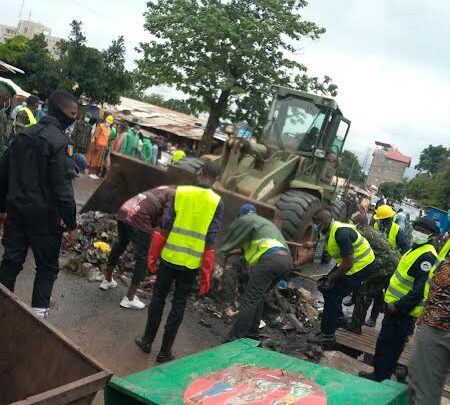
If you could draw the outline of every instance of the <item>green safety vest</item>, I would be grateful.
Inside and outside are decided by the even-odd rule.
[[[388,235],[388,241],[389,245],[395,248],[399,248],[397,246],[396,239],[400,229],[399,225],[393,221]],[[377,220],[374,225],[374,229],[378,230],[379,228],[379,223]]]
[[[427,243],[417,248],[408,250],[402,257],[395,272],[390,279],[389,285],[386,291],[385,298],[385,303],[393,303],[398,301],[408,294],[413,288],[415,278],[409,275],[408,271],[420,256],[428,252],[433,254],[437,259],[438,255],[434,247],[431,244]],[[425,287],[424,289],[424,297],[421,303],[410,311],[410,315],[417,318],[422,313],[425,300]]]
[[[262,255],[268,250],[272,248],[277,247],[288,248],[283,243],[275,239],[267,238],[263,238],[265,239],[254,240],[250,242],[244,242],[243,246],[245,259],[252,267],[256,265]]]
[[[207,233],[221,199],[221,197],[212,190],[195,186],[179,186],[176,191],[174,204],[175,214],[176,214],[174,222],[161,256],[165,261],[177,265],[184,266],[190,269],[197,269],[201,267]]]
[[[15,131],[17,117],[20,112],[25,111],[28,117],[29,122],[30,123],[24,126],[26,128],[31,126],[37,124],[37,120],[34,115],[32,111],[27,107],[21,107],[23,108],[19,109],[14,118],[13,125]]]
[[[445,260],[450,250],[450,237],[440,251],[436,260],[431,270],[427,281],[425,287],[424,301],[426,301],[428,298],[430,287],[431,281],[436,270],[439,266],[441,262]]]
[[[355,226],[343,223],[333,220],[325,243],[325,248],[330,256],[334,258],[340,267],[342,262],[342,258],[340,254],[340,248],[336,241],[335,236],[337,230],[344,227],[353,229],[357,234],[358,236],[355,242],[353,242],[353,266],[345,275],[351,275],[357,273],[370,264],[375,260],[375,255],[369,243],[357,230]]]

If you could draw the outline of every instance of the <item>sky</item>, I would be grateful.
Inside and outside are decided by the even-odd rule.
[[[375,140],[391,143],[403,153],[413,157],[412,166],[417,165],[421,150],[430,144],[450,146],[450,77],[449,73],[450,59],[450,23],[450,2],[446,0],[382,0],[372,1],[350,0],[310,0],[309,4],[303,11],[303,18],[313,21],[328,30],[318,41],[304,40],[299,44],[295,57],[308,67],[311,75],[330,75],[339,88],[337,100],[346,117],[353,122],[346,147],[358,155],[361,161],[375,146]],[[103,2],[96,0],[25,0],[21,18],[28,18],[31,11],[31,19],[39,21],[50,27],[54,36],[66,37],[70,29],[69,24],[72,19],[81,19],[90,46],[105,48],[119,35],[124,35],[127,48],[127,68],[133,68],[133,60],[139,55],[133,49],[140,42],[150,38],[143,28],[145,1],[137,0]],[[12,0],[2,5],[1,23],[15,25],[18,19],[22,0]],[[166,96],[172,95],[168,89],[158,89]]]

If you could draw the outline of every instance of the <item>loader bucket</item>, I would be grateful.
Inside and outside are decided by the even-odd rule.
[[[169,185],[194,184],[196,179],[196,174],[175,166],[170,166],[166,169],[149,165],[139,160],[111,152],[111,165],[108,175],[83,207],[81,212],[94,211],[100,211],[114,215],[124,202],[141,192],[162,185]],[[251,203],[255,205],[259,214],[270,220],[274,220],[275,206],[253,200],[246,196],[225,189],[218,184],[213,188],[222,198],[224,202],[224,213],[222,229],[226,229],[228,225],[239,213],[240,206],[245,203]]]
[[[196,175],[187,171],[171,166],[167,169],[149,165],[137,159],[115,153],[111,153],[111,162],[110,169],[107,176],[83,207],[81,212],[94,211],[101,211],[107,213],[114,214],[124,202],[141,192],[161,185],[174,184],[191,184],[195,181]]]

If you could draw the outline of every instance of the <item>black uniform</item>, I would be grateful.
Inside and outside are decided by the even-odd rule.
[[[3,236],[4,254],[0,269],[0,282],[13,292],[17,275],[22,269],[29,246],[33,250],[37,271],[34,284],[32,308],[48,308],[52,289],[59,270],[58,262],[64,224],[68,231],[76,228],[76,208],[71,180],[72,160],[72,149],[59,121],[51,116],[44,116],[38,124],[22,130],[15,136],[11,144],[0,159],[0,212],[8,214]]]

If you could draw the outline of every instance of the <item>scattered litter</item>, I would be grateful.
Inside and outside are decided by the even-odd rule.
[[[93,244],[95,248],[100,250],[103,253],[110,253],[111,249],[110,245],[108,243],[100,241],[98,241]],[[104,234],[105,236],[106,238],[107,236],[107,235],[104,231],[102,234],[102,238]]]

